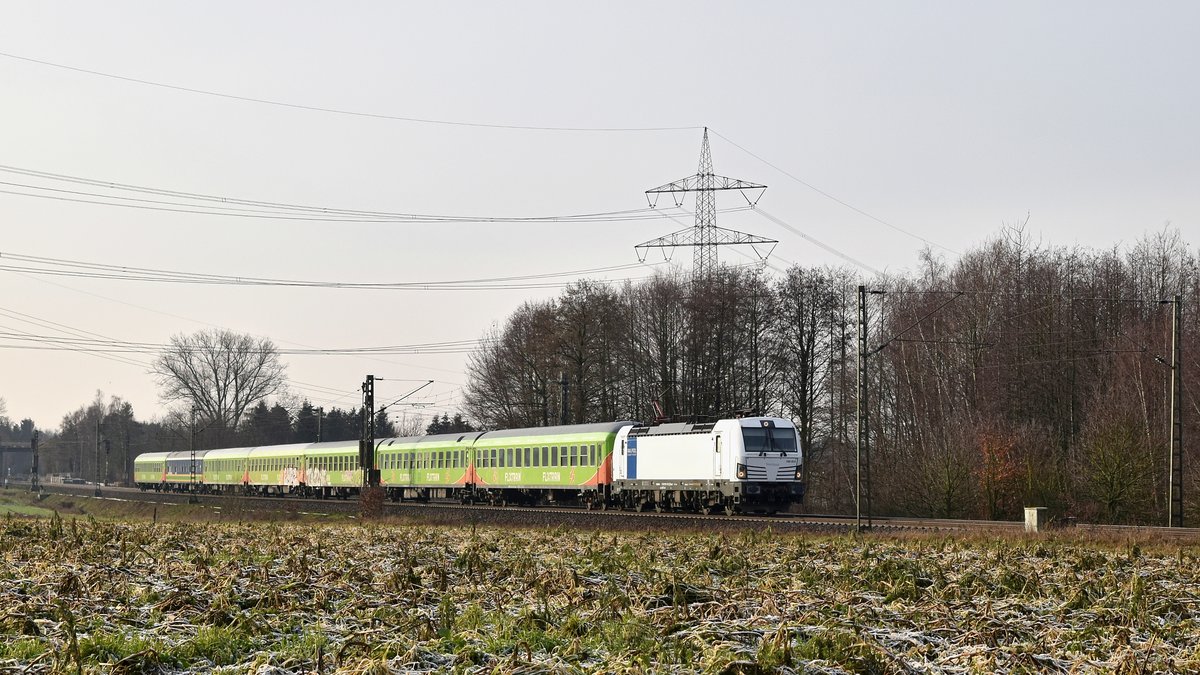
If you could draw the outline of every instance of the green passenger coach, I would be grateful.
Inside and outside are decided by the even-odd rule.
[[[608,467],[617,433],[634,422],[615,422],[508,430],[483,433],[474,443],[475,463],[470,486],[474,497],[496,503],[512,503],[531,504],[541,501],[557,502],[579,500],[590,507],[604,504],[611,471]]]
[[[375,461],[388,496],[395,501],[403,499],[431,499],[458,498],[464,501],[472,501],[469,480],[472,457],[472,444],[482,432],[461,433],[385,439],[377,443]]]

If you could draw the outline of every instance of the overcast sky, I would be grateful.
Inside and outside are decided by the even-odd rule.
[[[25,186],[160,199],[11,172],[17,169],[225,197],[371,211],[478,216],[547,216],[644,209],[644,190],[695,172],[703,126],[711,127],[715,173],[767,184],[759,208],[828,247],[822,248],[754,211],[722,213],[719,225],[778,239],[774,266],[845,264],[833,250],[878,270],[910,270],[926,244],[950,259],[1029,215],[1029,230],[1048,245],[1120,246],[1171,223],[1194,245],[1200,229],[1200,134],[1197,126],[1200,2],[597,2],[591,3],[23,2],[0,2],[0,182],[0,190],[40,194],[42,198],[0,192],[0,252],[173,271],[341,282],[420,282],[543,274],[637,263],[633,245],[688,226],[692,218],[544,223],[350,223],[233,217],[63,201],[112,201]],[[30,349],[11,334],[60,335],[67,331],[153,345],[179,334],[217,326],[271,338],[281,347],[344,348],[475,340],[526,299],[552,297],[561,289],[365,290],[193,285],[69,278],[0,271],[0,391],[12,418],[30,417],[46,429],[102,391],[129,400],[142,420],[164,414],[145,353],[114,360],[76,352]],[[454,411],[465,380],[465,353],[381,357],[288,355],[293,392],[326,406],[355,406],[366,373],[386,378],[376,396],[390,401],[429,378],[437,382],[412,398],[435,406],[407,412]],[[27,59],[218,94],[369,114],[340,114],[201,94],[35,63]],[[637,129],[679,127],[652,131],[563,131],[498,128],[503,126]],[[618,279],[653,273],[650,267],[606,270],[592,277]],[[483,125],[421,124],[395,116]],[[722,194],[718,207],[734,209],[740,197]],[[672,260],[690,266],[690,250]],[[723,249],[722,260],[748,260]]]

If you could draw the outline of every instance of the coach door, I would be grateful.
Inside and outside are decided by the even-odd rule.
[[[723,448],[723,440],[722,435],[718,433],[714,438],[713,473],[716,478],[722,478],[723,460],[722,454]]]

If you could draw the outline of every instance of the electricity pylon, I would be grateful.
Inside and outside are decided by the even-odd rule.
[[[644,261],[650,248],[694,247],[693,279],[700,280],[709,278],[717,266],[717,246],[750,245],[764,262],[776,244],[776,240],[723,228],[716,226],[716,190],[738,190],[752,208],[768,186],[737,179],[714,175],[707,128],[705,126],[697,174],[645,191],[651,208],[656,207],[659,194],[671,194],[677,206],[681,206],[684,193],[696,192],[695,226],[635,246],[640,261]],[[765,255],[758,252],[759,245],[770,247]],[[747,191],[758,192],[752,201]]]

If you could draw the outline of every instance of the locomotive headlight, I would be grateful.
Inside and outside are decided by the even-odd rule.
[[[736,475],[738,479],[746,479],[747,475],[747,468],[745,464],[739,463],[736,466]]]
[[[794,473],[794,480],[802,480],[802,465],[797,464],[795,468]]]

